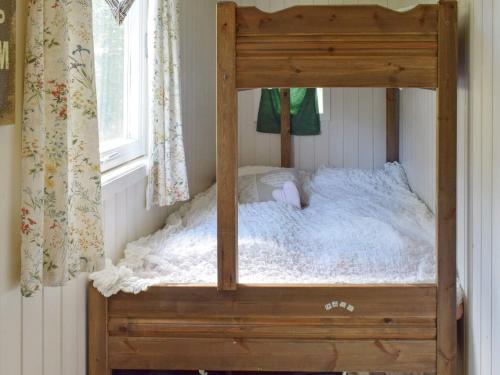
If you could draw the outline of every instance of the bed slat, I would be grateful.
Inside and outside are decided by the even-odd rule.
[[[335,56],[319,57],[315,56],[299,57],[271,57],[237,57],[237,88],[283,87],[421,87],[436,87],[437,58],[428,56],[392,56],[388,57],[380,56],[365,57],[355,56]]]
[[[432,285],[402,285],[380,286],[375,285],[335,286],[282,286],[256,285],[239,285],[235,292],[227,293],[220,293],[215,286],[185,286],[179,285],[154,287],[137,295],[121,293],[109,298],[109,317],[150,318],[206,318],[211,316],[235,318],[261,317],[298,318],[345,318],[347,324],[350,319],[388,319],[389,323],[400,318],[423,318],[436,319],[436,287]],[[340,307],[329,310],[326,305],[332,301],[345,302],[353,307],[352,311]]]
[[[436,5],[419,5],[406,12],[399,12],[378,5],[332,6],[295,6],[272,13],[268,13],[253,7],[237,7],[237,31],[239,36],[262,35],[341,34],[433,34],[437,33],[438,21],[438,11]]]
[[[144,337],[184,337],[235,338],[325,339],[400,339],[427,340],[436,338],[435,321],[428,319],[404,318],[397,322],[372,321],[371,325],[367,320],[361,320],[356,323],[324,318],[321,322],[303,318],[287,319],[258,319],[244,320],[214,317],[203,319],[138,319],[112,318],[109,323],[109,332],[111,336]]]
[[[195,369],[237,371],[365,371],[431,371],[435,370],[436,346],[435,341],[427,340],[416,341],[366,340],[286,340],[270,339],[178,338],[165,338],[147,339],[136,337],[110,337],[110,363],[114,369],[164,369],[191,370]]]

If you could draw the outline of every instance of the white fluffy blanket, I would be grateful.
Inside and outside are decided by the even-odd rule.
[[[305,189],[309,199],[308,206],[301,210],[275,202],[242,204],[239,208],[239,283],[429,283],[435,281],[434,218],[428,208],[410,191],[403,168],[398,163],[392,163],[375,172],[356,169],[336,169],[323,167],[313,174]],[[125,251],[125,257],[115,266],[109,263],[105,269],[90,276],[101,293],[107,296],[122,291],[137,293],[159,283],[216,283],[216,218],[215,187],[213,186],[168,218],[165,228],[150,236],[128,244]]]

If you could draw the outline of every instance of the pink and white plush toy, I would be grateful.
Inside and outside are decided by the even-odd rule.
[[[296,208],[301,209],[301,204],[299,191],[295,183],[291,181],[286,181],[283,185],[282,189],[277,189],[272,192],[272,196],[277,202],[281,202],[289,204]]]

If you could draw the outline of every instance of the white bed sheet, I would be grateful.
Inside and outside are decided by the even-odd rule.
[[[305,188],[309,201],[307,207],[301,210],[275,202],[243,204],[239,208],[239,283],[317,284],[414,283],[431,283],[435,281],[434,215],[409,188],[403,168],[398,163],[389,163],[375,172],[356,169],[338,169],[322,167],[313,174]],[[216,257],[216,218],[215,185],[168,218],[166,227],[150,236],[128,244],[125,251],[125,256],[116,266],[108,262],[106,268],[89,276],[100,292],[107,296],[122,291],[137,293],[153,285],[163,283],[216,283],[217,276]]]

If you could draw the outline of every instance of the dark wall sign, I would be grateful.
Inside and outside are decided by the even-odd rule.
[[[0,0],[0,125],[14,124],[15,120],[15,7],[16,3],[15,0]]]

